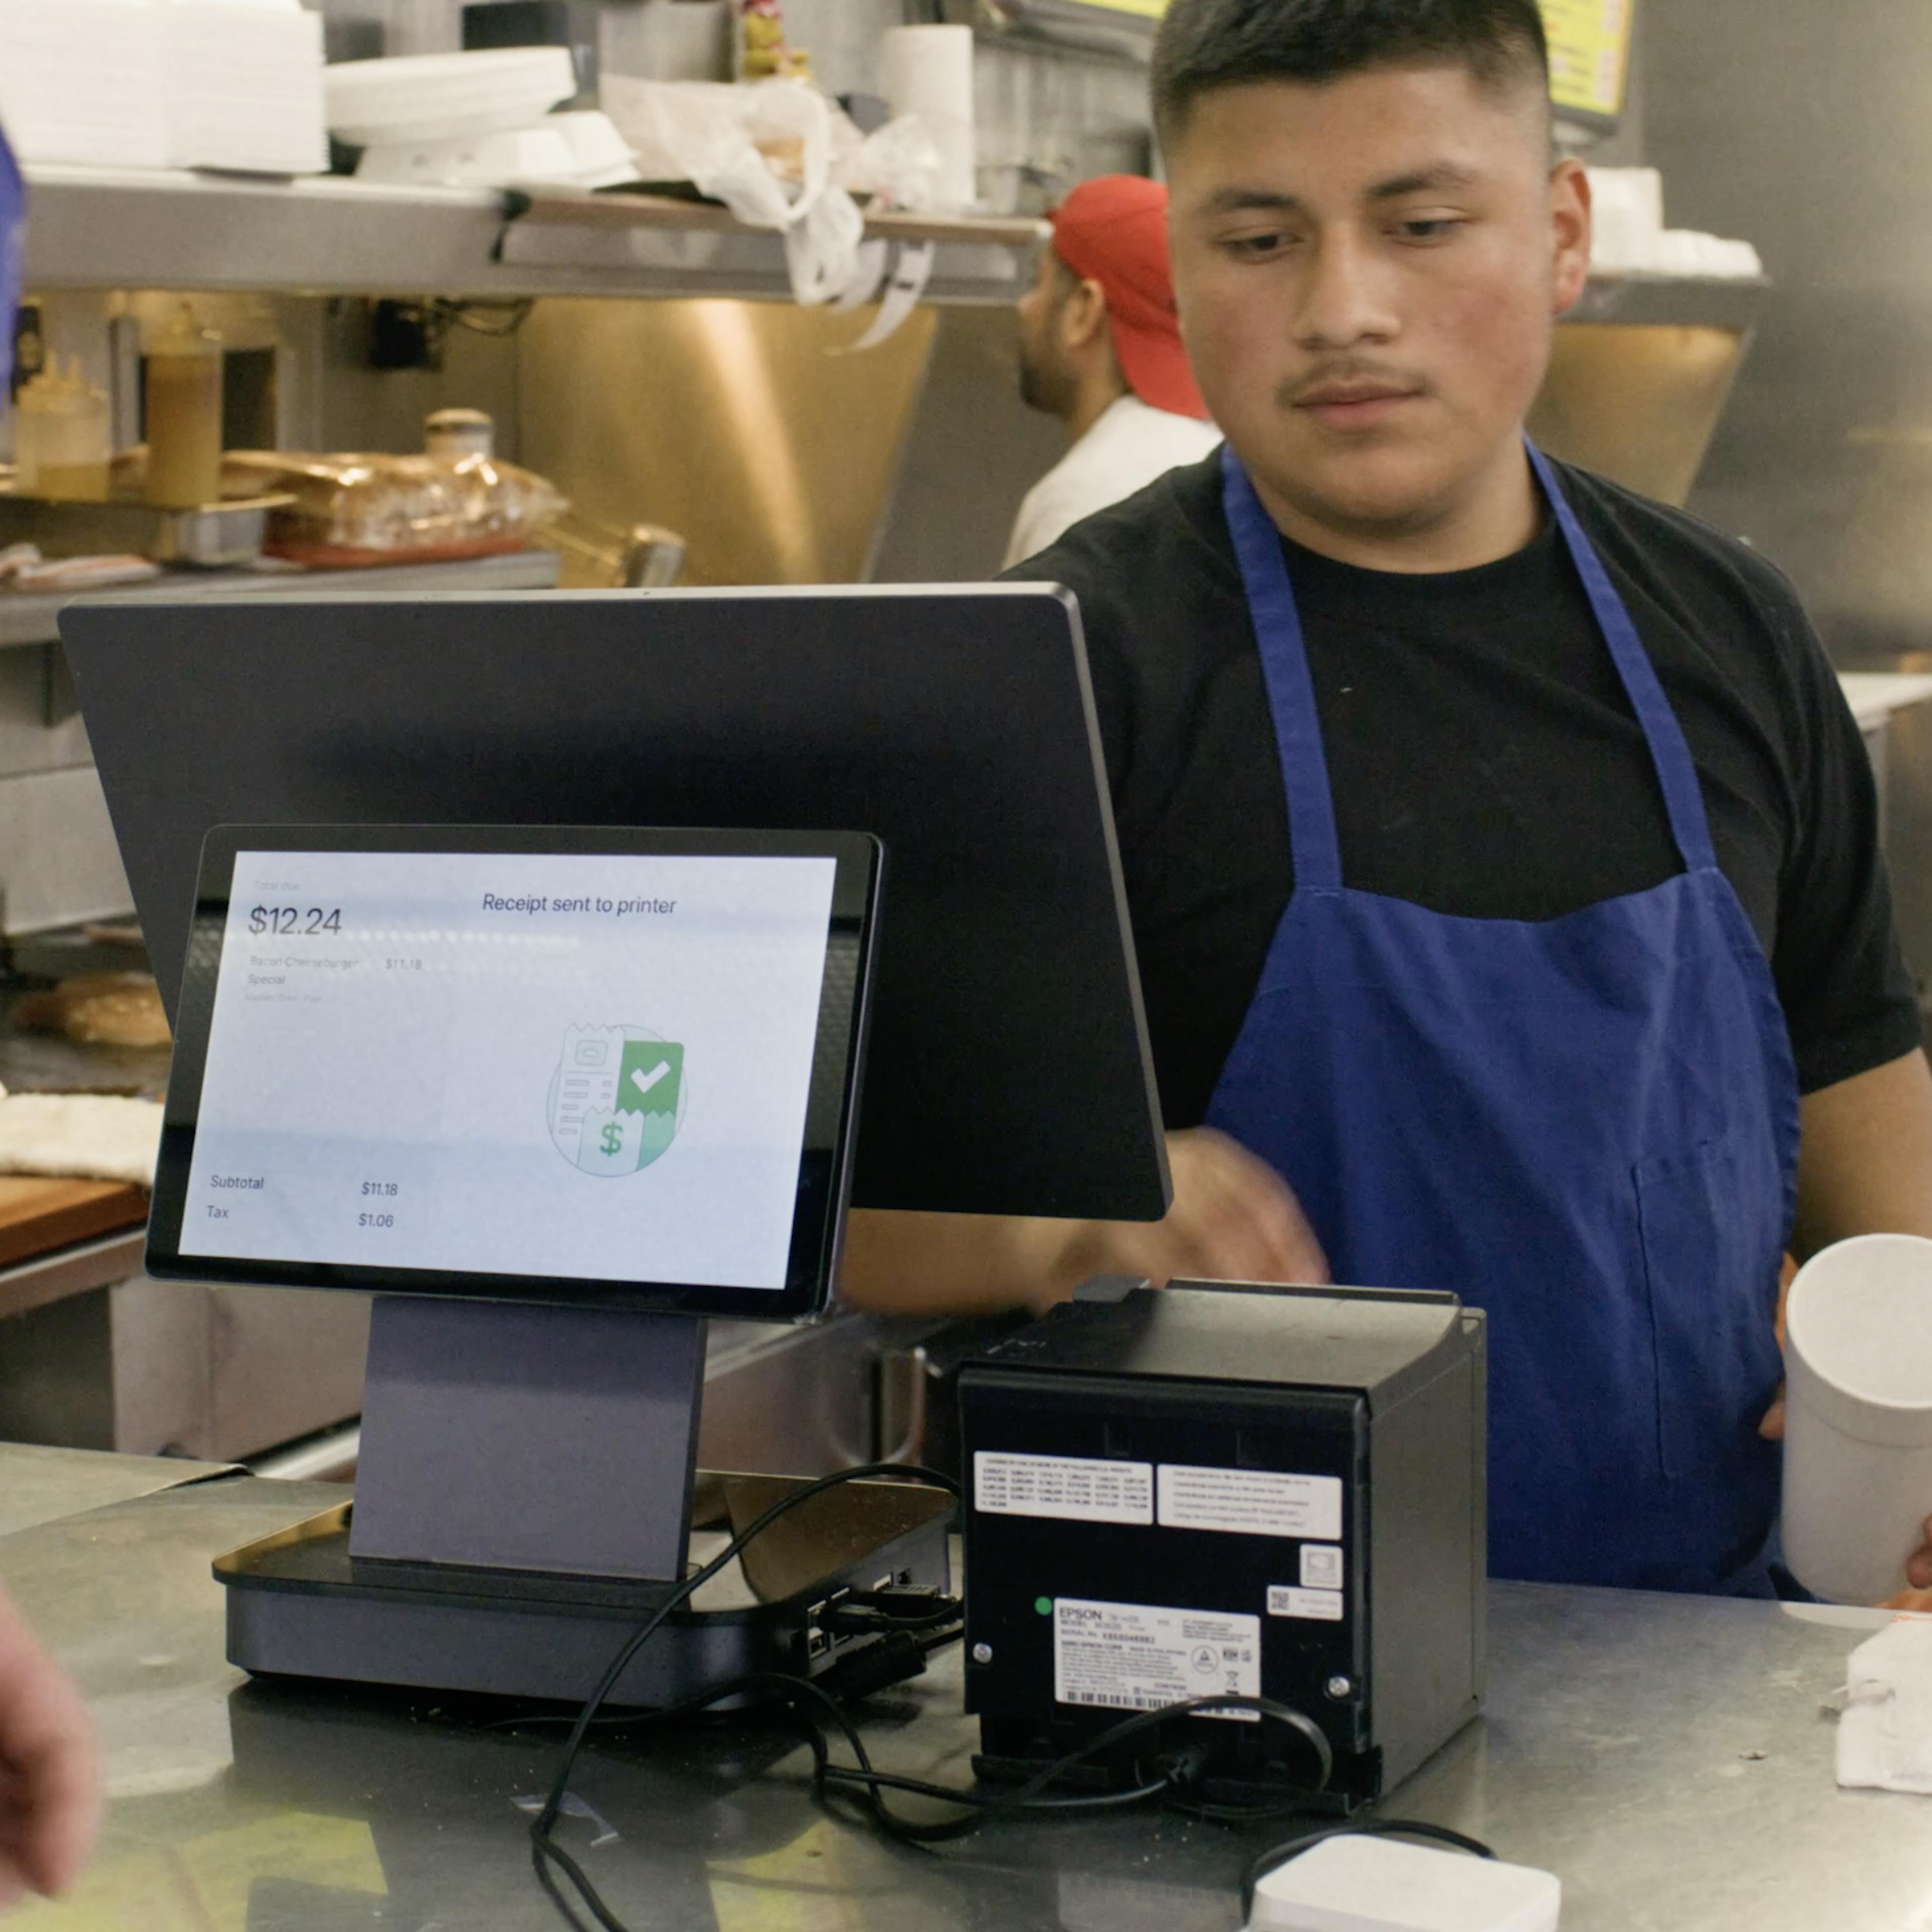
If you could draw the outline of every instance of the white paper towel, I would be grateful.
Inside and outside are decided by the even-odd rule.
[[[976,200],[973,33],[966,26],[927,25],[892,28],[882,37],[880,55],[880,87],[893,117],[916,116],[938,151],[942,164],[935,200],[940,208],[963,210]]]
[[[1852,1652],[1838,1739],[1838,1782],[1842,1786],[1932,1794],[1932,1618],[1905,1615]]]

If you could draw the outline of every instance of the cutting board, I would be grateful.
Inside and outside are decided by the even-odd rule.
[[[116,1231],[140,1227],[147,1219],[149,1198],[147,1190],[128,1184],[0,1175],[0,1267],[9,1266],[37,1256]]]

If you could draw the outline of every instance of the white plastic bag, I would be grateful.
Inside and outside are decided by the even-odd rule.
[[[916,212],[934,206],[943,170],[938,151],[915,117],[902,117],[862,140],[845,113],[809,82],[778,78],[750,83],[658,82],[607,74],[601,88],[603,106],[636,154],[640,179],[691,182],[700,193],[723,202],[741,221],[782,233],[794,296],[801,304],[857,303],[872,298],[884,278],[884,250],[860,249],[865,220],[854,195]]]
[[[808,305],[832,301],[844,289],[854,274],[864,220],[849,194],[831,181],[836,146],[848,148],[855,139],[843,113],[808,83],[775,79],[749,84],[647,82],[611,75],[602,82],[603,105],[637,154],[640,178],[689,181],[701,194],[722,202],[742,222],[782,232],[794,297]]]
[[[835,178],[854,195],[875,198],[891,206],[917,213],[936,208],[939,200],[944,162],[925,124],[916,116],[907,114],[890,122],[866,137],[842,166],[835,168]]]

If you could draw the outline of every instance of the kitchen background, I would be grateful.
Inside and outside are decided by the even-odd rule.
[[[512,221],[494,194],[287,195],[238,176],[153,176],[32,162],[28,266],[36,351],[130,410],[140,347],[188,298],[225,353],[224,443],[280,451],[420,452],[425,417],[452,406],[488,412],[498,455],[549,478],[571,505],[537,554],[487,559],[452,587],[611,584],[638,525],[676,532],[688,584],[966,580],[993,572],[1020,496],[1062,451],[1059,426],[1019,402],[1011,304],[1031,278],[1036,215],[1080,178],[1154,165],[1136,34],[1060,0],[938,0],[917,17],[971,22],[979,223],[941,230],[926,300],[878,347],[851,348],[870,315],[796,305],[771,238],[706,229],[700,213],[659,226],[542,203]],[[1683,249],[1646,254],[1616,197],[1645,178],[1606,174],[1604,249],[1586,304],[1565,327],[1535,428],[1550,447],[1689,507],[1753,543],[1792,575],[1841,670],[1932,670],[1932,242],[1919,186],[1932,170],[1932,39],[1887,0],[1769,8],[1741,0],[1640,0],[1626,100],[1613,134],[1570,124],[1564,140],[1595,169],[1658,170],[1670,226],[1752,244],[1762,279]],[[88,1290],[1,1298],[0,1436],[238,1456],[338,1421],[356,1405],[361,1311],[308,1307],[314,1298],[165,1293],[137,1275],[138,1250],[99,1262]],[[0,593],[0,886],[17,961],[44,930],[125,916],[127,890],[52,627],[58,596]],[[728,78],[733,27],[727,0],[572,0],[554,8],[600,76],[619,80]],[[898,1445],[933,1358],[902,1348],[890,1368],[848,1328],[784,1432],[806,1466]],[[1923,991],[1932,959],[1932,706],[1875,725],[1903,929]],[[908,16],[900,0],[785,0],[784,33],[831,95],[877,95],[881,38]],[[464,44],[460,0],[326,0],[319,8],[331,60],[446,53]],[[785,1384],[768,1337],[752,1333],[713,1350],[758,1413]],[[730,1405],[717,1401],[707,1456],[730,1460]]]

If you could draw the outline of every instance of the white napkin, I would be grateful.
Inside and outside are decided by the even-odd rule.
[[[1906,1614],[1853,1651],[1849,1661],[1847,1686],[1838,1737],[1838,1783],[1841,1786],[1932,1795],[1932,1617]]]

